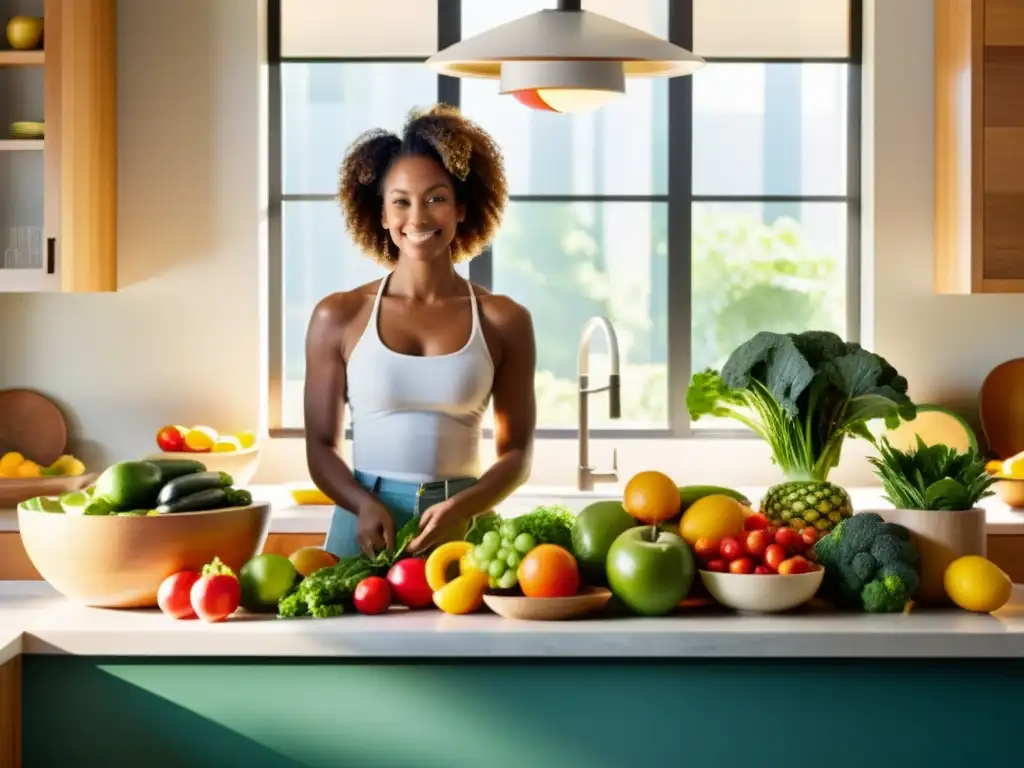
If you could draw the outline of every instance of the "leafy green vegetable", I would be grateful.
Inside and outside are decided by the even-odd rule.
[[[408,546],[418,533],[420,518],[414,517],[397,532],[395,551],[382,550],[372,558],[362,555],[344,558],[334,565],[316,571],[301,581],[292,592],[278,602],[278,616],[288,618],[307,616],[325,618],[342,614],[350,604],[356,587],[363,579],[375,575],[384,575],[393,564],[403,557]]]
[[[962,453],[944,444],[928,446],[918,435],[916,449],[905,452],[894,448],[884,436],[879,443],[880,456],[868,458],[883,486],[886,500],[898,509],[933,510],[968,510],[974,508],[980,500],[994,494],[991,487],[997,480],[985,470],[985,459],[972,448]]]
[[[705,416],[734,419],[750,428],[770,445],[774,461],[789,479],[825,481],[830,470],[838,464],[844,439],[849,435],[875,441],[866,424],[875,419],[883,419],[890,428],[915,417],[917,409],[907,395],[907,382],[885,359],[826,330],[798,334],[758,333],[732,353],[720,372],[710,369],[694,374],[687,395],[687,406],[692,419],[697,420]]]
[[[814,552],[819,563],[825,567],[823,593],[832,595],[840,605],[872,613],[889,613],[902,611],[913,596],[919,586],[919,577],[916,569],[918,558],[907,531],[903,526],[886,522],[879,514],[864,512],[843,520],[828,534],[815,543]]]
[[[553,544],[571,550],[572,529],[576,519],[575,514],[565,506],[564,505],[539,506],[527,514],[503,521],[501,528],[503,537],[512,540],[521,534],[526,533],[533,537],[538,544]]]
[[[493,511],[489,511],[476,516],[472,520],[465,536],[465,540],[476,545],[480,544],[483,540],[483,535],[489,531],[498,531],[502,521],[499,515]]]

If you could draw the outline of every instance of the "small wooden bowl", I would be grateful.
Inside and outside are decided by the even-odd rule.
[[[94,472],[76,476],[62,476],[27,478],[0,478],[0,509],[12,509],[22,502],[40,496],[56,496],[68,492],[83,489],[95,481],[99,473]]]
[[[999,479],[994,485],[994,489],[998,497],[1008,506],[1015,509],[1024,509],[1024,479],[1008,479]]]
[[[155,607],[158,587],[167,576],[183,570],[199,570],[217,556],[237,574],[243,564],[261,551],[269,529],[271,506],[265,502],[248,506],[198,512],[188,512],[148,516],[85,516],[18,509],[18,523],[23,544],[32,563],[46,581],[64,596],[89,606],[115,608]]]
[[[485,594],[483,598],[485,604],[495,613],[507,619],[543,621],[575,619],[600,610],[608,603],[612,595],[608,589],[596,587],[584,587],[576,596],[557,598],[535,598],[519,596],[502,596]]]
[[[153,459],[195,460],[204,464],[209,471],[218,471],[225,472],[232,477],[234,486],[240,488],[245,486],[251,482],[258,468],[260,457],[260,448],[258,445],[245,449],[228,452],[207,452],[203,453],[187,452],[164,452],[146,456],[144,460]]]

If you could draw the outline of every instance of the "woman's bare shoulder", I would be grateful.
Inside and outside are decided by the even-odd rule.
[[[333,326],[344,326],[358,317],[375,298],[380,281],[377,280],[346,291],[341,291],[330,294],[321,299],[314,308],[312,322],[318,324],[325,324]]]
[[[487,321],[496,328],[505,332],[516,333],[532,329],[532,318],[527,308],[506,295],[492,293],[486,289],[474,284],[474,291],[479,295],[481,312]]]

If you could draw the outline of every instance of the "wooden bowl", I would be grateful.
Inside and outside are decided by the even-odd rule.
[[[185,452],[166,452],[148,455],[144,459],[178,459],[195,460],[204,464],[209,471],[221,471],[231,475],[235,487],[241,488],[251,482],[258,468],[260,456],[260,446],[254,446],[247,449],[229,452],[209,452],[205,453]]]
[[[22,502],[40,496],[55,496],[68,492],[82,489],[94,482],[99,473],[94,472],[76,476],[63,476],[28,478],[0,478],[0,509],[12,509]]]
[[[787,611],[808,602],[814,597],[821,585],[824,577],[824,567],[805,574],[780,575],[776,574],[735,574],[700,570],[699,575],[702,582],[716,602],[728,608],[744,612],[771,613]]]
[[[507,619],[544,621],[545,620],[565,620],[578,618],[602,609],[608,602],[613,594],[608,589],[595,587],[585,587],[575,596],[559,598],[535,598],[519,596],[502,596],[485,594],[483,598],[485,604],[495,613]]]
[[[216,556],[237,573],[243,564],[261,551],[268,532],[271,509],[268,503],[201,512],[167,514],[156,516],[85,516],[18,510],[18,523],[23,544],[32,563],[46,581],[64,596],[89,606],[116,608],[155,607],[158,587],[166,577],[182,570],[198,570]]]
[[[1008,506],[1015,509],[1024,509],[1024,479],[1018,479],[1000,479],[994,485],[994,490],[999,498]]]
[[[1024,450],[1024,358],[1016,358],[1002,363],[991,370],[982,383],[979,393],[979,415],[985,437],[990,449],[999,459],[1006,459]]]

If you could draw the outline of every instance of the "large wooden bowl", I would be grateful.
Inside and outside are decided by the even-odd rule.
[[[119,516],[88,516],[18,510],[19,529],[28,557],[45,580],[64,596],[89,606],[115,608],[155,607],[158,586],[168,576],[182,570],[197,570],[217,556],[237,573],[243,564],[260,552],[268,532],[271,509],[268,503],[201,512],[167,514],[149,517]]]
[[[83,489],[95,481],[100,473],[92,472],[76,476],[61,476],[26,478],[0,478],[0,509],[14,509],[22,502],[40,496],[58,496],[64,493]]]

